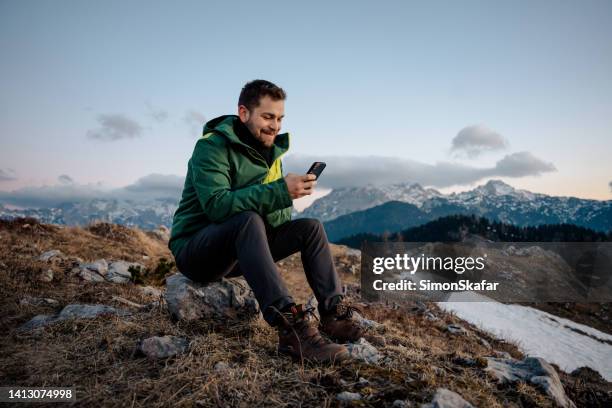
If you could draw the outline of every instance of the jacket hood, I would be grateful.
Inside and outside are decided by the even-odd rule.
[[[202,136],[210,132],[222,135],[232,143],[241,145],[253,150],[251,146],[249,146],[241,141],[234,131],[234,122],[241,119],[236,115],[223,115],[209,121],[204,125]],[[276,136],[273,148],[274,148],[273,157],[276,158],[288,151],[289,147],[289,133],[283,133]]]

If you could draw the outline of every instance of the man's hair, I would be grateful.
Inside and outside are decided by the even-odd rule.
[[[286,94],[284,90],[276,85],[268,81],[259,79],[248,82],[242,89],[239,97],[238,106],[243,105],[247,107],[247,109],[251,110],[259,106],[261,97],[268,96],[275,101],[286,99]]]

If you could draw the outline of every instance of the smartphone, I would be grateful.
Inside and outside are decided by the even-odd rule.
[[[314,174],[316,177],[317,180],[326,166],[326,163],[322,162],[314,162],[311,166],[307,173],[308,174]]]

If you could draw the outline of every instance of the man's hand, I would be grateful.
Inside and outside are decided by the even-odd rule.
[[[292,199],[297,199],[307,195],[311,194],[316,184],[316,176],[313,174],[300,175],[289,173],[284,178],[288,188],[289,193]]]

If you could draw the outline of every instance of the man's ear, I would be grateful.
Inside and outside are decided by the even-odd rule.
[[[238,108],[238,115],[241,121],[241,122],[246,123],[248,120],[250,116],[250,112],[247,107],[243,105],[239,105]]]

